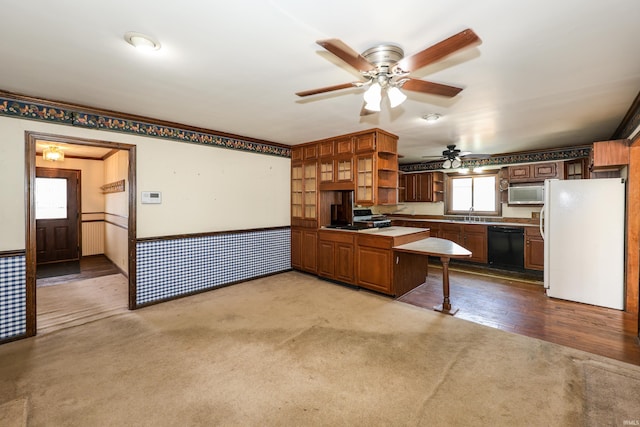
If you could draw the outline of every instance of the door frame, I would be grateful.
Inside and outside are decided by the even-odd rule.
[[[129,184],[128,205],[128,255],[129,259],[128,268],[128,310],[136,309],[136,213],[136,145],[114,142],[35,132],[25,131],[25,195],[26,232],[26,337],[35,336],[37,331],[36,290],[36,240],[35,203],[36,149],[36,141],[45,141],[49,142],[110,148],[114,150],[125,150],[129,152],[128,167],[128,180]]]

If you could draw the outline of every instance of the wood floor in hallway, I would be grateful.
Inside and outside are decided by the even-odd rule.
[[[457,265],[450,270],[450,295],[452,304],[460,308],[455,317],[495,328],[559,344],[633,364],[640,365],[640,347],[636,333],[638,318],[621,311],[550,298],[545,295],[542,282],[480,272],[465,271],[465,267]],[[442,303],[442,271],[439,265],[430,265],[427,282],[397,299],[400,301],[429,309]]]

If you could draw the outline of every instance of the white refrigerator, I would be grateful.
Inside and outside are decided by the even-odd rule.
[[[568,180],[545,180],[544,206],[541,213],[541,230],[544,240],[544,285],[548,296],[556,298],[622,310],[624,309],[624,275],[625,183],[619,178]]]

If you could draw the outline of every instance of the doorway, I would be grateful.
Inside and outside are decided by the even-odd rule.
[[[39,215],[36,195],[37,187],[41,182],[59,187],[73,185],[74,178],[62,169],[56,169],[63,176],[39,176],[48,174],[36,166],[37,144],[44,142],[52,144],[73,146],[79,150],[91,150],[91,147],[103,147],[108,152],[128,151],[128,162],[126,173],[129,194],[121,193],[126,199],[123,215],[127,215],[121,226],[125,231],[123,237],[125,247],[124,270],[128,270],[128,278],[125,279],[127,290],[125,297],[127,301],[126,307],[130,310],[136,308],[136,195],[136,145],[31,132],[26,132],[25,151],[26,174],[25,178],[26,188],[27,233],[26,252],[26,283],[27,287],[26,304],[27,337],[37,334],[36,281],[38,266],[63,262],[72,262],[81,258],[80,246],[82,231],[80,215],[72,213],[73,207],[68,204],[75,204],[75,212],[81,212],[80,195],[80,174],[75,175],[76,196],[67,191],[67,205],[49,207],[59,212],[55,215],[62,217],[65,210],[66,224],[61,222],[62,218],[47,218],[44,223]],[[69,222],[75,222],[77,233],[74,239],[73,231],[66,228]],[[38,178],[62,179],[65,181],[39,181]]]
[[[69,274],[79,272],[80,264],[80,242],[79,238],[80,220],[79,209],[82,204],[80,187],[81,183],[81,171],[76,170],[36,167],[35,197],[36,241],[36,252],[37,278]]]

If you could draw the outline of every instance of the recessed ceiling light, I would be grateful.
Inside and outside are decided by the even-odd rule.
[[[437,113],[432,113],[422,116],[422,118],[429,123],[434,123],[438,121],[441,117],[441,115]]]
[[[151,37],[147,35],[141,33],[133,32],[128,32],[124,35],[124,39],[130,44],[140,50],[144,51],[148,51],[159,50],[161,46],[159,42]]]

